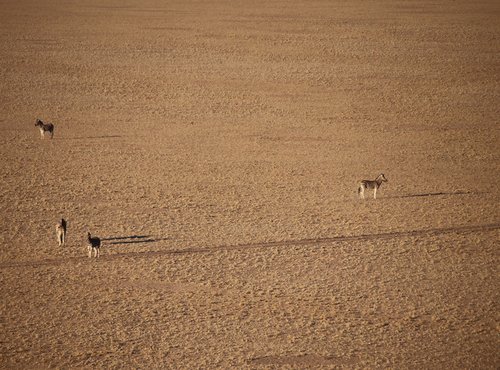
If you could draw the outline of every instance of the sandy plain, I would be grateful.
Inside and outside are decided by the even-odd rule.
[[[500,180],[499,100],[500,4],[494,1],[216,1],[20,0],[0,3],[1,250],[0,255],[1,311],[0,364],[1,368],[413,368],[499,368],[499,290]],[[357,180],[374,177],[382,171],[389,178],[376,199],[357,200]],[[103,239],[102,256],[98,260],[86,258],[85,237],[87,230]],[[58,248],[53,227],[62,216],[68,220],[68,244]],[[36,117],[55,123],[55,138],[42,140],[34,124]]]

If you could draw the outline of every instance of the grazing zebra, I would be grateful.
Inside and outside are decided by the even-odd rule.
[[[40,119],[36,119],[35,127],[38,127],[40,131],[41,136],[42,140],[44,138],[44,134],[45,132],[49,132],[51,136],[50,135],[51,140],[53,138],[54,130],[54,125],[51,123],[45,123],[41,120]]]
[[[64,245],[66,240],[67,223],[64,219],[60,219],[62,220],[56,224],[56,234],[59,245],[60,246]]]
[[[99,257],[99,252],[101,244],[101,240],[97,237],[92,237],[90,233],[89,231],[87,236],[88,242],[88,247],[87,245],[88,253],[88,257],[90,258],[92,257],[92,253],[95,252],[95,258]]]
[[[389,181],[385,178],[384,174],[380,174],[375,180],[361,180],[359,183],[358,192],[358,196],[364,199],[364,193],[365,189],[373,189],[374,191],[374,199],[376,199],[376,194],[379,187],[380,189],[381,183]]]

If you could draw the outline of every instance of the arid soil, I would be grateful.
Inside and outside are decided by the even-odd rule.
[[[0,2],[0,119],[1,139],[0,368],[168,368],[191,369],[236,368],[287,368],[500,369],[500,253],[500,3],[496,1],[314,1],[22,0]],[[388,178],[374,199],[369,191],[363,201],[357,197],[358,180],[375,178],[381,172]],[[101,258],[87,258],[85,238],[88,231],[102,239]],[[54,224],[63,217],[68,220],[68,242],[59,248]],[[34,119],[55,123],[54,139],[41,139]]]

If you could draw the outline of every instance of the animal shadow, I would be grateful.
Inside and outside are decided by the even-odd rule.
[[[116,236],[104,238],[101,238],[102,241],[106,241],[108,245],[133,244],[137,244],[152,243],[164,240],[167,238],[162,238],[158,239],[150,235],[131,235],[129,236]]]
[[[78,137],[70,137],[60,138],[60,140],[76,140],[95,139],[103,139],[116,138],[120,138],[124,136],[120,135],[103,135],[101,136],[96,136]]]
[[[426,193],[408,194],[404,195],[387,197],[388,198],[404,198],[423,197],[437,196],[458,195],[463,195],[478,194],[480,193],[469,191],[458,191],[456,192],[434,192]]]

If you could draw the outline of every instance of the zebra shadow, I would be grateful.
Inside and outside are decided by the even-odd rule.
[[[169,238],[156,238],[150,235],[131,235],[129,236],[115,236],[111,237],[101,238],[101,241],[106,242],[107,245],[116,245],[137,244],[153,243],[166,240]]]
[[[426,193],[408,194],[396,196],[388,196],[385,198],[391,198],[395,199],[404,198],[425,197],[442,196],[460,195],[464,195],[481,194],[480,192],[464,191],[457,191],[455,192],[432,192]]]
[[[125,137],[122,135],[104,135],[100,136],[90,136],[82,137],[84,136],[78,137],[67,137],[59,138],[59,140],[76,140],[95,139],[103,139],[118,138]]]

